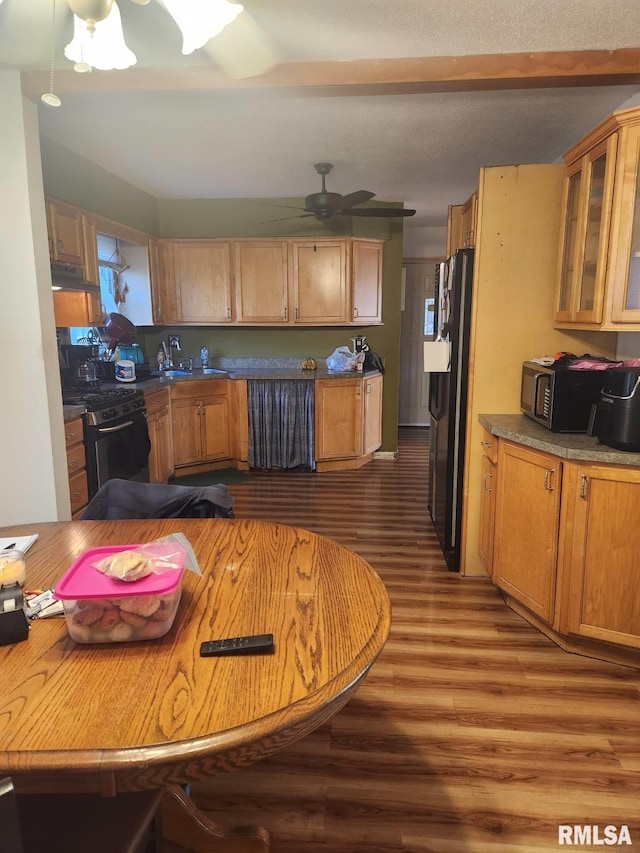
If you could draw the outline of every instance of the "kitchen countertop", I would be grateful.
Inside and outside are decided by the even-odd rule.
[[[621,451],[599,443],[596,438],[583,434],[552,432],[524,415],[488,414],[480,414],[478,418],[481,425],[493,435],[572,461],[581,461],[632,466],[640,466],[640,453]]]
[[[240,380],[262,379],[273,380],[304,380],[358,378],[376,375],[380,372],[376,369],[368,370],[361,373],[353,371],[331,371],[322,366],[314,370],[303,370],[298,366],[290,366],[284,362],[291,361],[283,359],[271,367],[258,367],[253,364],[258,359],[224,359],[225,362],[242,362],[233,364],[215,365],[216,369],[222,369],[225,373],[207,374],[197,373],[174,376],[157,376],[131,383],[104,382],[102,387],[126,387],[142,391],[146,394],[169,387],[176,383],[199,381],[215,381],[223,379]],[[81,416],[85,410],[83,406],[63,406],[64,421],[67,422]]]

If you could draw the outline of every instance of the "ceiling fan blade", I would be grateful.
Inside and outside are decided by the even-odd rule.
[[[229,78],[241,79],[260,75],[265,73],[281,61],[276,45],[245,9],[225,30],[206,44],[203,49]]]
[[[350,208],[363,203],[373,198],[376,194],[368,191],[360,190],[343,196],[341,204],[341,209]]]
[[[312,217],[316,214],[302,214],[298,216],[291,216],[273,220],[269,220],[261,224],[266,224],[276,222],[287,221],[295,219]]]
[[[348,209],[340,211],[342,215],[365,217],[406,217],[413,216],[416,212],[415,210],[398,208],[381,208]]]

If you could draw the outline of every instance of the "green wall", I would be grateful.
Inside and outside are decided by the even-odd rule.
[[[113,174],[46,137],[40,136],[40,142],[44,188],[46,194],[75,205],[87,211],[98,214],[150,234],[158,234],[158,212],[156,199]]]
[[[312,217],[299,218],[303,205],[302,199],[156,199],[51,140],[41,136],[42,163],[45,193],[85,209],[160,237],[193,238],[299,236],[354,236],[384,239],[383,294],[383,326],[303,328],[148,327],[138,329],[138,339],[151,361],[161,339],[174,332],[181,335],[183,354],[197,356],[201,346],[209,346],[211,357],[268,357],[325,358],[338,346],[350,346],[350,338],[357,334],[365,334],[372,349],[384,358],[386,366],[383,405],[383,451],[397,451],[400,333],[400,295],[402,264],[402,220],[359,218],[348,218],[330,228]],[[402,206],[381,202],[385,206]]]

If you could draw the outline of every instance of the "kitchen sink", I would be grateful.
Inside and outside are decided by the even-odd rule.
[[[152,371],[152,375],[155,377],[167,377],[190,376],[213,375],[227,375],[227,371],[214,368],[195,368],[191,369],[185,368],[171,368],[169,369]]]

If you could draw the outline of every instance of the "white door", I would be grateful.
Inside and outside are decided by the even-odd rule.
[[[429,426],[429,374],[425,373],[423,367],[423,341],[433,339],[433,309],[434,299],[436,258],[417,262],[411,262],[403,265],[403,296],[400,350],[399,413],[399,425]]]

